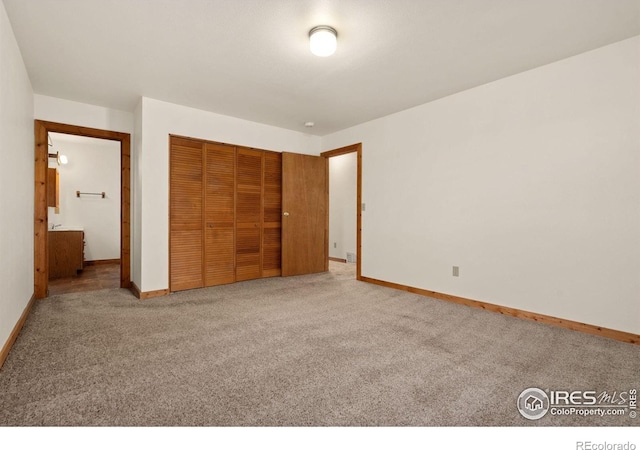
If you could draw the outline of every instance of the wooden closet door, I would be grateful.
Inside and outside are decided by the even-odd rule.
[[[261,256],[262,174],[263,151],[255,150],[239,147],[237,151],[236,202],[236,280],[240,281],[262,277]]]
[[[204,264],[205,286],[210,286],[235,282],[235,217],[234,199],[235,187],[235,147],[226,145],[212,144],[206,143],[205,152],[204,213],[204,233],[205,237],[204,254]]]
[[[263,189],[263,225],[262,248],[262,277],[278,276],[281,275],[281,235],[282,213],[282,157],[281,153],[265,151],[264,156]]]
[[[203,287],[203,195],[203,144],[199,142],[181,138],[171,137],[170,148],[170,290],[175,291],[194,288]]]
[[[327,257],[328,249],[328,216],[327,212],[328,202],[328,158],[284,152],[282,156],[282,207],[283,211],[282,230],[282,276],[299,275],[327,271],[328,261]]]

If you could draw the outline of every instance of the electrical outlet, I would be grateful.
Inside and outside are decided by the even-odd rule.
[[[337,248],[337,244],[338,243],[334,242],[334,248]]]
[[[459,275],[459,267],[457,266],[453,266],[453,269],[452,274],[454,277],[458,277]]]

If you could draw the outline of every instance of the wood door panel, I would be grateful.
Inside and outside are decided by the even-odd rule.
[[[171,194],[170,204],[172,224],[180,228],[184,226],[195,227],[201,227],[202,223],[202,148],[191,148],[172,145],[171,152],[170,184]]]
[[[201,143],[180,139],[171,138],[170,151],[170,289],[174,291],[194,288],[203,287],[203,232],[202,228],[203,218],[203,147]]]
[[[281,229],[280,225],[275,225],[273,226],[266,226],[263,231],[263,245],[270,247],[281,247]]]
[[[236,277],[238,281],[258,278],[262,277],[261,244],[262,193],[263,183],[263,151],[239,147],[237,151],[236,215]]]
[[[246,228],[238,227],[236,230],[236,250],[237,254],[258,253],[260,252],[260,234],[261,230],[255,226],[247,226]]]
[[[171,290],[175,291],[179,290],[203,287],[202,272],[202,230],[173,230],[171,233],[171,241],[170,248],[171,256],[170,260],[171,282]]]
[[[204,264],[205,286],[211,286],[230,283],[235,281],[235,173],[235,148],[231,146],[206,143],[205,148],[205,207],[204,228],[205,232],[204,253]]]
[[[235,172],[235,148],[223,145],[205,144],[206,159],[205,214],[205,222],[224,223],[234,223],[234,218]]]
[[[265,224],[263,231],[263,276],[266,277],[281,275],[281,226],[278,222],[277,224]]]
[[[262,277],[278,276],[281,275],[281,232],[282,210],[282,153],[265,152],[264,157],[264,173],[263,178],[264,182],[263,193],[263,226],[262,249]]]
[[[205,228],[205,286],[211,286],[231,283],[235,282],[235,270],[234,231],[233,227],[221,228],[216,229],[217,228]]]
[[[236,265],[236,280],[239,281],[251,280],[252,279],[261,278],[260,261],[260,254],[248,254],[246,255],[238,255]]]
[[[327,202],[328,194],[327,171],[327,158],[291,153],[282,153],[282,209],[284,215],[282,219],[282,276],[288,276],[326,271],[327,251]]]
[[[282,155],[279,153],[270,153],[265,153],[264,166],[264,223],[281,223],[282,205]]]
[[[254,193],[252,192],[246,192],[238,191],[237,195],[236,212],[236,219],[238,223],[251,223],[253,224],[260,223],[260,212],[261,196],[259,192]]]
[[[280,223],[282,212],[281,202],[280,201],[268,203],[265,198],[264,213],[264,223]]]
[[[238,224],[236,230],[236,279],[239,281],[258,278],[261,278],[261,258],[260,245],[261,229],[254,224]]]
[[[253,189],[259,192],[262,184],[262,151],[239,147],[237,151],[237,164],[238,170],[237,181],[237,185],[240,190],[249,190]]]

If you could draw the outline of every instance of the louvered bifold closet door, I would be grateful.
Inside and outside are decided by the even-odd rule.
[[[235,210],[234,206],[235,184],[235,147],[226,145],[214,144],[205,144],[205,207],[204,229],[205,237],[204,255],[205,267],[205,286],[211,286],[235,282]]]
[[[279,276],[281,273],[281,234],[282,212],[282,157],[281,153],[266,151],[264,153],[263,198],[263,225],[262,248],[263,261],[262,264],[262,277]]]
[[[203,144],[199,142],[181,138],[171,137],[170,156],[170,290],[175,291],[203,287],[203,232],[202,228],[203,220],[203,166],[202,162],[203,150]]]
[[[255,150],[239,147],[237,152],[236,211],[236,280],[240,281],[262,277],[261,259],[262,179],[263,151]]]

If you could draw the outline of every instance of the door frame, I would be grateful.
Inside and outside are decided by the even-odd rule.
[[[362,241],[361,233],[362,229],[362,143],[358,143],[328,151],[322,152],[320,156],[325,157],[328,163],[329,158],[355,152],[357,155],[357,186],[356,225],[357,230],[356,241],[357,252],[356,259],[356,279],[361,281]],[[327,170],[327,205],[329,205],[329,170]],[[329,228],[329,206],[327,209],[327,231]],[[327,251],[328,258],[328,232],[326,241]]]
[[[34,208],[34,295],[36,299],[46,298],[48,294],[48,277],[49,273],[47,236],[48,230],[47,181],[48,157],[48,137],[51,132],[118,141],[120,145],[121,162],[120,237],[120,288],[131,288],[130,260],[131,234],[130,188],[131,184],[130,175],[130,147],[131,139],[129,133],[125,133],[39,120],[34,120],[34,126],[35,139],[34,143],[35,165]]]

